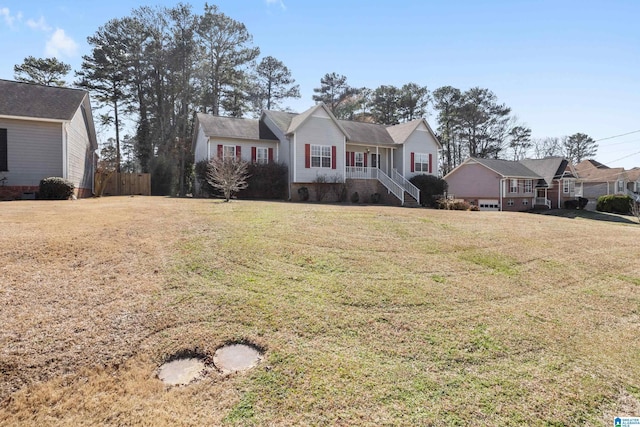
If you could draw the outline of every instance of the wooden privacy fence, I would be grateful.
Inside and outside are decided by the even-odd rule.
[[[104,188],[102,195],[106,196],[125,195],[151,195],[151,181],[150,174],[146,173],[113,173],[104,184]],[[98,173],[96,173],[96,183],[99,179]]]

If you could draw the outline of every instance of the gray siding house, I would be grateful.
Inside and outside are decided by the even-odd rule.
[[[337,119],[322,102],[300,114],[275,111],[264,111],[259,120],[218,117],[200,113],[196,117],[193,147],[196,162],[213,158],[236,158],[254,163],[279,162],[287,165],[289,174],[289,199],[298,198],[297,189],[307,187],[313,192],[313,182],[323,178],[327,182],[345,182],[350,192],[358,191],[366,202],[368,196],[376,193],[385,195],[384,200],[388,204],[414,205],[420,201],[420,191],[407,180],[418,174],[437,174],[441,146],[426,120],[420,119],[394,126],[390,126]]]
[[[0,81],[0,199],[18,199],[37,192],[40,180],[49,177],[61,177],[69,180],[76,186],[76,197],[90,197],[93,193],[93,184],[96,158],[97,142],[88,91],[68,88],[52,87],[4,80]]]

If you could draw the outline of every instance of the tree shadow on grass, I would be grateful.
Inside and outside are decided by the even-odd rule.
[[[572,219],[579,218],[601,221],[613,222],[626,224],[639,225],[635,218],[627,215],[585,210],[552,209],[547,211],[540,211],[536,213]]]

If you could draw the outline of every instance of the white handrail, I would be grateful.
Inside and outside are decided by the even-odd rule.
[[[420,203],[420,190],[415,186],[395,169],[393,169],[393,180],[400,183],[403,188],[416,200],[419,205]]]
[[[377,179],[392,193],[400,200],[402,205],[404,205],[404,188],[392,179],[386,174],[382,170],[375,168],[375,174],[377,175]]]

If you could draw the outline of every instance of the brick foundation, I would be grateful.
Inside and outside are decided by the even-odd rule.
[[[35,198],[35,193],[38,193],[39,187],[37,186],[0,186],[0,200],[6,201],[9,200],[21,200],[24,198]]]
[[[0,186],[0,201],[23,200],[33,200],[39,190],[39,186]],[[93,196],[92,190],[84,188],[76,188],[74,191],[74,195],[78,198],[87,198]]]
[[[324,192],[324,196],[321,201],[323,203],[335,203],[339,202],[352,204],[351,200],[353,193],[358,192],[359,197],[358,204],[367,204],[372,203],[372,195],[376,193],[380,194],[379,204],[394,206],[400,206],[400,200],[392,194],[377,180],[359,179],[347,179],[344,184],[326,183],[322,184],[312,183],[295,183],[291,184],[291,200],[296,202],[303,201],[298,190],[303,187],[307,187],[309,194],[308,202],[318,202],[317,191]],[[341,201],[340,194],[343,187],[346,189],[346,199]]]

